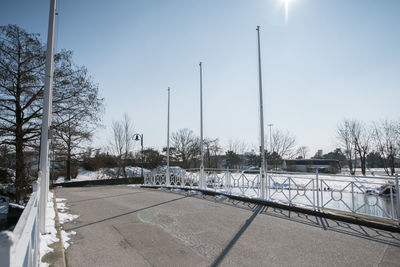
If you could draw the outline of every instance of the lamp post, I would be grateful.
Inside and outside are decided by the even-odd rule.
[[[144,177],[143,174],[144,157],[143,150],[143,134],[139,134],[137,133],[133,135],[133,139],[136,141],[141,141],[141,177]]]

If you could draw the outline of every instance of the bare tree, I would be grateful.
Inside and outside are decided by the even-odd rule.
[[[240,155],[245,153],[249,148],[248,144],[243,139],[242,141],[238,140],[229,140],[228,142],[227,151],[232,151],[237,154]]]
[[[0,26],[0,122],[1,144],[11,145],[15,148],[16,158],[16,195],[17,201],[19,201],[29,185],[29,181],[26,175],[25,169],[24,152],[25,147],[32,143],[40,135],[39,128],[39,121],[41,114],[41,105],[40,101],[42,96],[43,84],[42,80],[43,76],[45,63],[44,56],[44,48],[38,39],[38,35],[28,33],[16,25]]]
[[[278,129],[277,129],[272,132],[272,153],[274,152],[278,154],[281,158],[292,158],[295,156],[296,152],[295,150],[296,140],[295,136],[291,135],[288,131],[284,132]]]
[[[210,168],[215,167],[213,168],[217,168],[218,166],[217,158],[217,154],[221,151],[221,147],[219,145],[219,141],[218,139],[214,139],[206,138],[203,143],[204,147],[205,155],[206,166]],[[214,157],[214,159],[212,162],[212,157]]]
[[[373,137],[377,152],[379,153],[384,160],[384,168],[386,173],[391,175],[395,175],[395,157],[399,154],[400,150],[400,142],[399,123],[395,121],[384,120],[384,121],[374,123],[373,132]]]
[[[113,121],[112,124],[113,138],[110,145],[112,150],[117,157],[119,169],[118,168],[117,179],[122,171],[123,177],[127,178],[126,168],[128,161],[133,142],[134,130],[133,124],[131,120],[125,113],[122,121]]]
[[[308,153],[309,153],[309,148],[306,146],[302,146],[298,148],[296,154],[300,157],[304,159],[306,158]]]
[[[365,124],[359,121],[355,120],[353,120],[350,125],[351,125],[350,129],[351,129],[352,138],[354,143],[355,150],[356,152],[359,156],[361,164],[361,170],[363,175],[367,174],[366,173],[366,158],[369,152],[370,148],[371,132]]]
[[[66,179],[71,179],[71,162],[74,155],[75,151],[79,149],[82,142],[90,140],[94,131],[97,127],[103,113],[103,99],[98,97],[98,88],[91,80],[86,69],[87,68],[74,66],[71,61],[71,52],[65,51],[61,55],[63,58],[56,70],[54,82],[56,90],[54,96],[53,121],[54,137],[55,147],[58,147],[59,154],[64,154],[66,158]]]
[[[337,133],[340,146],[342,147],[346,156],[349,168],[351,174],[355,174],[355,166],[353,166],[353,159],[355,160],[356,155],[352,132],[351,127],[352,129],[352,122],[348,120],[345,120],[337,126]]]
[[[200,142],[199,138],[195,136],[192,130],[185,128],[186,129],[181,129],[171,134],[171,141],[173,148],[171,152],[176,159],[181,162],[183,168],[187,168],[190,167],[190,163],[197,159],[200,153]]]
[[[30,180],[37,177],[30,177],[27,171],[29,167],[25,159],[26,154],[33,155],[31,150],[38,149],[39,143],[43,98],[45,67],[45,48],[40,42],[37,34],[30,34],[15,25],[0,26],[0,144],[10,145],[15,152],[16,188],[16,198],[18,202],[30,187]],[[78,103],[71,101],[71,97],[76,99],[77,95],[73,95],[74,89],[70,93],[71,81],[79,84],[89,81],[81,75],[82,80],[77,79],[77,72],[81,74],[87,72],[82,68],[71,68],[71,52],[63,51],[54,55],[55,72],[53,106],[54,111],[60,112],[66,108],[70,109]],[[94,97],[90,97],[89,101],[94,101]]]

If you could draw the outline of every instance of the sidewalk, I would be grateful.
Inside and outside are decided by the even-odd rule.
[[[66,251],[67,266],[219,266],[330,266],[334,265],[339,266],[398,266],[400,262],[400,234],[278,209],[221,198],[199,195],[189,195],[183,192],[170,192],[126,186],[102,186],[100,187],[68,188],[54,189],[57,197],[66,198],[71,212],[81,215],[75,222],[63,224],[66,231],[74,230],[78,234],[72,238],[72,244]]]

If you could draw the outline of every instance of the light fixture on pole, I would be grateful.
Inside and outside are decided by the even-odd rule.
[[[200,158],[201,162],[200,167],[200,187],[203,188],[205,187],[204,174],[204,163],[203,144],[203,112],[202,93],[202,63],[201,61],[199,65],[200,67]]]
[[[262,165],[260,170],[261,178],[261,198],[265,198],[266,180],[266,176],[267,164],[265,155],[264,142],[264,127],[263,106],[262,85],[261,59],[260,42],[260,26],[257,26],[258,48],[258,54],[259,76],[259,93],[260,115],[260,150],[262,162]]]
[[[143,174],[144,157],[143,150],[143,134],[137,134],[137,133],[133,135],[133,139],[136,141],[141,141],[141,177],[144,177]]]

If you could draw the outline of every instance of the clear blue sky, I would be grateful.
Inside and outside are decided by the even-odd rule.
[[[224,146],[230,140],[242,140],[257,146],[259,138],[258,115],[257,45],[256,26],[261,26],[265,116],[266,123],[273,123],[275,128],[288,130],[297,137],[297,144],[310,147],[310,155],[320,148],[327,152],[337,147],[336,132],[337,123],[347,117],[369,122],[376,120],[399,118],[400,84],[400,0],[294,0],[290,1],[289,20],[286,24],[283,0],[145,0],[97,1],[58,0],[58,9],[56,46],[74,51],[75,62],[88,68],[106,100],[105,128],[96,134],[95,145],[106,144],[109,137],[111,120],[120,119],[125,111],[133,120],[137,131],[144,134],[145,146],[160,148],[166,144],[167,86],[171,86],[171,131],[187,127],[199,134],[199,61],[204,61],[204,133],[206,137],[219,138]],[[41,39],[46,41],[49,5],[49,0],[0,0],[0,25],[16,24],[31,32],[41,33]]]

